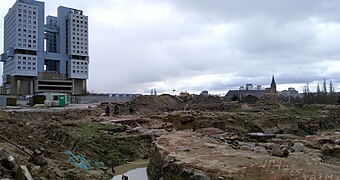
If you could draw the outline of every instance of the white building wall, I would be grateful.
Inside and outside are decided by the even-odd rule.
[[[4,70],[3,74],[5,74],[15,76],[37,76],[37,57],[36,55],[16,54],[14,56],[7,59],[6,64],[6,68],[4,68]]]
[[[79,60],[71,59],[68,64],[68,73],[70,77],[70,78],[81,79],[87,79],[88,77],[88,64],[89,66],[88,62],[81,60]]]
[[[88,56],[89,52],[88,37],[88,16],[82,15],[82,11],[69,8],[65,7],[58,7],[58,21],[60,41],[60,53],[65,53],[70,57],[67,60],[67,64],[66,71],[68,75],[68,78],[81,79],[88,79],[88,68],[89,60]]]
[[[69,64],[68,70],[69,78],[82,79],[87,79],[88,77],[88,64],[89,66],[88,56],[89,52],[88,45],[89,40],[88,39],[88,17],[84,15],[82,15],[82,11],[71,9],[70,13],[68,15],[68,48],[68,52],[71,56],[79,56],[86,59],[70,59],[68,64]]]
[[[4,50],[7,54],[8,57],[4,63],[3,75],[22,76],[37,76],[37,65],[38,37],[38,26],[40,25],[38,19],[38,6],[33,5],[24,3],[17,1],[9,11],[5,18],[4,29]],[[30,54],[21,54],[17,51],[24,51],[26,50],[31,51],[36,53]],[[9,53],[8,49],[11,49],[11,53]]]
[[[17,9],[15,4],[12,8],[10,8],[4,19],[4,52],[6,53],[8,48],[15,48],[17,44],[16,39],[17,41]]]
[[[14,73],[15,69],[16,63],[13,59],[13,57],[9,57],[11,58],[7,58],[6,62],[4,63],[4,67],[3,74],[6,75],[10,75]]]
[[[15,75],[28,76],[36,76],[38,75],[37,66],[37,56],[33,55],[20,54],[16,54],[14,57],[14,59],[16,59]]]
[[[88,56],[88,17],[83,15],[77,14],[76,14],[71,11],[68,17],[69,18],[68,31],[69,29],[68,40],[69,38],[68,45],[68,50],[69,54],[76,55],[84,56]]]
[[[18,4],[17,9],[17,26],[18,24],[17,33],[17,47],[20,49],[32,50],[37,51],[38,49],[38,28],[40,24],[39,25],[38,16],[38,7],[36,6],[31,5],[22,3],[16,3]]]

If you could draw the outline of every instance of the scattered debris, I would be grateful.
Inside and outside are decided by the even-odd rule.
[[[81,168],[85,170],[90,170],[91,166],[89,162],[88,162],[86,158],[81,155],[77,155],[77,156],[70,151],[68,150],[63,151],[69,156],[69,157],[68,161],[75,164],[76,166]]]
[[[8,112],[0,110],[0,178],[15,178],[15,174],[24,174],[24,178],[29,179],[29,174],[35,179],[110,179],[107,167],[120,165],[133,160],[150,157],[151,161],[148,170],[150,175],[156,179],[164,178],[175,179],[180,175],[184,179],[196,178],[205,179],[259,178],[266,179],[273,177],[277,179],[300,179],[303,174],[307,176],[316,171],[325,180],[326,174],[330,174],[335,178],[339,178],[339,156],[340,134],[338,129],[340,122],[340,106],[308,105],[301,106],[292,104],[257,102],[248,103],[226,102],[221,98],[213,96],[192,96],[185,101],[178,97],[167,95],[159,96],[140,96],[130,102],[111,103],[112,114],[116,104],[119,110],[114,117],[101,116],[108,102],[97,108],[94,104],[91,108],[79,109],[75,108],[58,110],[44,108],[12,110]],[[15,157],[15,166],[9,163],[8,156]],[[294,171],[297,166],[304,170],[298,173]]]
[[[274,138],[277,136],[274,134],[272,134],[257,132],[253,133],[248,133],[246,134],[249,138],[254,139],[260,142],[265,142],[270,139]]]

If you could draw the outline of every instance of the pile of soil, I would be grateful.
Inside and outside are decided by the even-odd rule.
[[[169,112],[183,109],[184,104],[181,100],[174,96],[169,95],[151,96],[145,95],[141,95],[143,96],[139,96],[132,101],[131,105],[134,109],[140,113],[145,114],[156,112]]]
[[[186,109],[197,110],[202,110],[217,111],[221,111],[230,109],[228,105],[227,107],[223,101],[223,99],[217,96],[204,96],[200,95],[190,100],[187,104],[187,105]]]
[[[145,95],[143,96],[139,96],[132,101],[127,107],[131,106],[133,109],[142,114],[149,114],[157,112],[169,112],[181,110],[187,110],[210,111],[224,111],[232,109],[238,106],[236,106],[226,102],[224,102],[222,98],[215,96],[199,96],[191,98],[187,102],[178,97],[169,95],[151,96]],[[124,109],[124,106],[121,108]]]

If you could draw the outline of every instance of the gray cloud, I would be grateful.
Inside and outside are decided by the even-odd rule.
[[[203,0],[174,0],[150,1],[136,0],[132,1],[108,0],[98,2],[77,0],[73,1],[62,0],[58,1],[45,0],[46,14],[55,15],[57,6],[62,5],[82,9],[90,18],[90,67],[89,90],[100,92],[149,92],[151,88],[157,88],[159,92],[169,92],[174,88],[178,92],[186,90],[196,92],[203,90],[226,92],[231,88],[236,88],[247,83],[269,85],[271,78],[271,74],[275,74],[279,88],[285,88],[290,84],[299,88],[307,82],[319,81],[326,78],[338,83],[339,72],[335,67],[340,66],[340,22],[340,2],[335,0],[304,0],[300,1],[288,0],[273,1],[269,0],[237,0],[213,1]],[[12,3],[8,3],[6,9],[0,8],[0,13],[4,14]]]

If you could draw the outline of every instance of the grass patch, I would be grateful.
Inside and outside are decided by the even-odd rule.
[[[100,123],[96,123],[90,122],[92,123],[87,123],[81,124],[75,129],[76,133],[80,135],[81,136],[85,135],[98,136],[100,135],[100,131],[104,128],[105,128],[105,125]]]
[[[271,113],[272,115],[285,116],[297,116],[310,117],[320,115],[322,110],[325,108],[321,106],[312,105],[308,105],[301,108],[296,108],[280,110],[268,110],[264,112]]]
[[[109,124],[103,124],[95,122],[92,122],[88,123],[83,123],[79,124],[76,126],[65,126],[64,128],[68,129],[66,130],[73,133],[71,134],[74,134],[79,137],[86,136],[97,137],[106,132],[113,134],[114,133],[124,132],[126,129],[126,127],[124,126],[120,126]]]
[[[107,166],[114,165],[119,165],[123,164],[127,161],[132,161],[143,158],[144,156],[148,156],[150,145],[151,147],[151,137],[149,136],[138,133],[129,134],[125,133],[126,127],[109,124],[103,124],[95,122],[90,122],[88,123],[82,123],[75,126],[68,126],[64,127],[70,132],[70,134],[78,140],[76,151],[91,160],[104,162]]]

